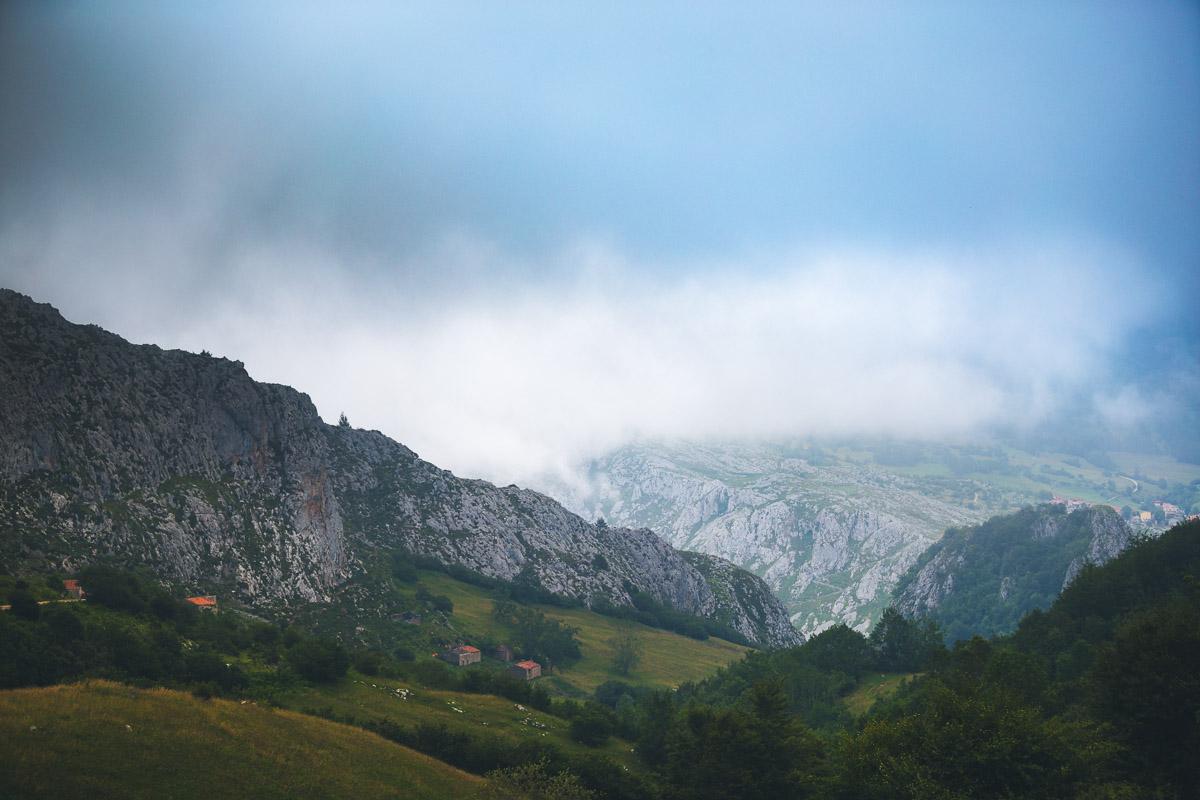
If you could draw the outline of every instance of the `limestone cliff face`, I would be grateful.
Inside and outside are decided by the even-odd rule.
[[[799,638],[765,586],[731,594],[664,541],[647,530],[592,525],[537,492],[458,478],[381,434],[324,424],[307,396],[288,387],[254,382],[238,362],[132,344],[96,327],[69,324],[52,308],[0,289],[0,569],[16,570],[27,565],[73,566],[100,558],[145,564],[196,589],[218,585],[253,603],[289,604],[330,600],[374,552],[402,548],[466,566],[495,578],[532,580],[554,593],[586,600],[599,595],[619,604],[629,603],[626,583],[679,610],[726,621],[750,639],[769,645],[789,645]]]
[[[254,383],[239,363],[128,343],[96,327],[69,324],[53,309],[7,291],[0,292],[0,468],[0,522],[5,529],[0,551],[7,566],[44,562],[68,566],[105,556],[146,563],[193,585],[216,579],[253,599],[274,601],[327,599],[331,588],[348,576],[349,560],[337,499],[325,461],[326,430],[308,397],[285,387]]]
[[[701,573],[715,593],[718,611],[717,615],[737,630],[763,630],[767,639],[773,641],[794,641],[795,631],[785,615],[779,613],[780,605],[762,579],[726,560],[702,553],[684,552],[685,559]]]
[[[1066,570],[1060,591],[1066,588],[1070,583],[1086,565],[1101,565],[1114,558],[1127,548],[1137,534],[1118,514],[1106,507],[1098,507],[1089,514],[1089,527],[1091,531],[1087,552],[1073,559]],[[1161,535],[1161,531],[1143,532],[1142,535],[1153,536]]]
[[[706,553],[729,561],[760,576],[786,605],[796,626],[807,635],[840,622],[866,632],[890,602],[892,586],[947,527],[983,521],[985,514],[929,497],[907,479],[851,464],[817,465],[806,460],[803,452],[792,454],[770,445],[662,443],[626,447],[592,464],[587,487],[548,485],[547,489],[584,516],[652,528],[677,548]]]

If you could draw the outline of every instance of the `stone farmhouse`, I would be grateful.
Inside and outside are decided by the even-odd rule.
[[[523,660],[510,665],[508,669],[509,674],[523,680],[531,680],[541,676],[541,666],[537,662],[530,660]]]
[[[441,653],[439,657],[446,662],[456,666],[467,666],[467,665],[480,662],[481,658],[481,653],[479,649],[470,645],[463,645],[449,649]]]

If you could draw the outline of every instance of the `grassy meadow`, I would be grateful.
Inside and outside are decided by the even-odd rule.
[[[614,680],[654,688],[674,688],[683,683],[707,678],[722,667],[743,657],[749,648],[713,637],[701,641],[667,631],[604,616],[582,608],[563,608],[547,605],[535,607],[547,616],[577,629],[582,651],[582,660],[540,680],[566,694],[590,693],[605,681]],[[435,593],[450,597],[454,604],[453,621],[462,634],[469,639],[471,635],[502,639],[508,632],[492,619],[493,598],[486,590],[434,572],[421,572],[421,582]],[[614,650],[611,644],[622,625],[632,625],[642,648],[641,660],[629,675],[622,676],[613,668]]]
[[[301,687],[276,699],[286,707],[301,711],[312,711],[352,718],[361,724],[382,720],[388,720],[409,727],[424,723],[444,724],[447,728],[473,734],[497,736],[511,743],[542,740],[556,746],[565,752],[580,755],[605,755],[634,769],[639,766],[631,755],[630,744],[612,737],[601,747],[586,747],[569,738],[570,722],[557,716],[492,695],[429,689],[391,678],[365,676],[352,672],[348,677],[334,685]],[[407,698],[396,690],[406,690]]]
[[[875,673],[866,675],[852,693],[843,698],[843,702],[852,715],[856,717],[861,717],[869,711],[876,701],[890,696],[907,682],[916,676],[912,673]]]
[[[0,691],[0,797],[25,798],[237,798],[406,798],[421,800],[473,794],[481,779],[363,730],[288,711],[225,700],[201,700],[189,694],[165,689],[140,689],[104,681]]]

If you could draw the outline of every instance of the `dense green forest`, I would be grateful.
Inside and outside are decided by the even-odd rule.
[[[684,798],[753,797],[783,796],[837,798],[1180,798],[1200,796],[1200,672],[1200,523],[1179,525],[1159,539],[1141,541],[1104,567],[1088,567],[1048,610],[1029,613],[1012,636],[989,639],[975,637],[945,651],[935,625],[907,621],[892,611],[869,637],[836,627],[791,650],[751,656],[699,685],[640,700],[638,750],[665,780],[665,796]],[[861,719],[853,720],[836,704],[873,670],[920,673]]]
[[[763,718],[764,697],[771,696],[770,707],[799,709],[799,719],[810,727],[829,728],[829,703],[803,694],[819,682],[800,674],[841,680],[844,693],[866,667],[921,670],[922,675],[873,708],[869,716],[813,747],[813,740],[788,728],[783,749],[799,796],[850,798],[938,798],[1200,797],[1200,677],[1195,668],[1200,661],[1200,523],[1181,524],[1157,540],[1141,541],[1104,567],[1088,567],[1047,611],[1030,613],[1012,636],[988,640],[976,637],[943,651],[930,636],[930,627],[890,618],[891,632],[876,631],[865,641],[850,631],[834,629],[791,651],[750,658],[690,692],[693,696],[734,702],[726,723],[711,729],[712,742],[698,743],[708,729],[694,726],[695,703],[672,703],[676,721],[661,723],[665,771],[684,783],[682,797],[766,796],[759,778],[738,768],[739,757],[720,746],[721,731]],[[893,637],[903,642],[899,661],[882,661]],[[704,776],[686,769],[687,759],[704,753]]]
[[[146,578],[101,569],[88,572],[89,602],[46,606],[32,602],[38,584],[8,589],[12,610],[0,616],[0,684],[7,687],[72,681],[87,676],[189,689],[199,696],[225,695],[269,701],[297,685],[338,686],[360,675],[393,675],[417,685],[506,697],[569,721],[570,748],[549,739],[514,742],[479,728],[467,730],[415,718],[411,724],[316,706],[308,712],[368,729],[476,774],[493,773],[499,784],[531,797],[582,798],[870,798],[1183,798],[1200,796],[1200,674],[1200,523],[1187,523],[1154,540],[1139,541],[1113,562],[1085,570],[1047,610],[1030,612],[1009,637],[967,639],[946,650],[935,622],[910,620],[891,609],[869,637],[837,626],[792,649],[750,654],[703,681],[666,692],[609,680],[587,701],[565,699],[487,669],[452,670],[429,658],[410,661],[379,652],[355,652],[301,631],[230,614],[198,615]],[[903,676],[863,714],[847,703],[891,676]],[[606,749],[615,736],[634,751],[622,764]],[[513,603],[501,613],[521,616],[521,605]]]

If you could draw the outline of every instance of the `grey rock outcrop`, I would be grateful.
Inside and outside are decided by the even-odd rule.
[[[1064,590],[1086,565],[1101,565],[1113,559],[1126,549],[1138,534],[1116,513],[1105,507],[1099,507],[1097,511],[1092,513],[1090,520],[1091,536],[1086,553],[1073,559],[1067,568],[1060,590]],[[1161,531],[1140,533],[1145,537],[1161,535]]]
[[[0,569],[50,565],[67,568],[102,558],[148,565],[172,579],[199,589],[219,585],[255,605],[327,602],[378,552],[404,549],[505,580],[529,580],[555,594],[589,601],[600,596],[615,604],[629,604],[628,585],[677,610],[726,622],[752,641],[774,646],[793,644],[799,639],[783,608],[756,577],[737,574],[730,565],[701,569],[649,530],[592,525],[538,492],[458,478],[377,432],[324,424],[308,396],[288,387],[255,382],[238,362],[129,343],[96,327],[70,324],[52,308],[0,289]]]
[[[572,509],[589,518],[603,517],[618,524],[650,527],[677,547],[721,557],[760,576],[786,605],[797,628],[810,635],[841,621],[865,633],[890,602],[892,586],[946,528],[984,520],[986,513],[933,498],[904,477],[849,463],[811,464],[803,451],[791,453],[770,445],[661,443],[627,447],[591,464],[585,487],[549,482],[545,488]]]

